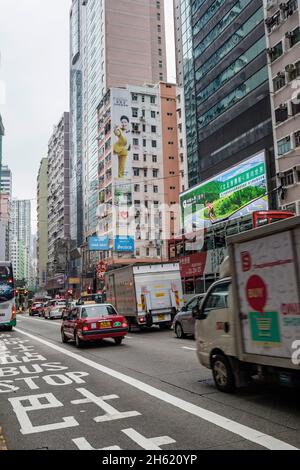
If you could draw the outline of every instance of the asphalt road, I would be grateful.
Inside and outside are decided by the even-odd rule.
[[[255,384],[232,395],[222,394],[215,389],[210,372],[199,365],[195,351],[195,343],[192,339],[180,340],[176,339],[173,332],[154,329],[144,332],[130,333],[122,345],[118,346],[111,340],[87,346],[79,350],[71,343],[63,345],[60,339],[60,322],[28,317],[20,314],[17,328],[12,332],[0,332],[0,421],[8,449],[16,450],[31,449],[85,449],[160,450],[243,449],[285,449],[300,448],[300,417],[299,390]]]

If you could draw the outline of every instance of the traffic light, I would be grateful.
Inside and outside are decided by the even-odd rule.
[[[90,287],[87,288],[87,293],[90,294],[92,294],[92,288]]]

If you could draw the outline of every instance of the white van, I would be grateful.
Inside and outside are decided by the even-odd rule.
[[[254,375],[262,379],[289,385],[300,383],[300,216],[289,219],[243,233],[228,239],[229,256],[221,266],[221,279],[212,285],[204,298],[199,311],[194,310],[193,314],[196,318],[195,332],[198,358],[201,364],[211,369],[217,388],[222,391],[228,392],[249,382]]]

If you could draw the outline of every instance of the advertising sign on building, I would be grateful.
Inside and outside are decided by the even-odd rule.
[[[113,190],[114,218],[114,247],[115,251],[134,251],[134,241],[130,232],[130,210],[132,206],[132,134],[131,117],[130,94],[129,90],[114,88],[111,95],[113,139],[112,146],[112,170]]]
[[[291,232],[287,231],[241,243],[237,246],[235,251],[236,273],[238,284],[238,292],[241,316],[244,352],[254,354],[284,358],[292,358],[292,345],[300,336],[300,303],[296,263],[293,246],[294,242]]]
[[[192,189],[185,192],[180,196],[181,212],[181,220],[185,233],[190,233],[197,229],[208,227],[215,223],[243,216],[250,214],[254,211],[268,209],[266,168],[265,157],[265,153],[262,152],[242,162],[211,179],[204,182]]]
[[[109,249],[109,237],[107,236],[102,236],[96,237],[89,237],[88,240],[89,251],[108,251]]]

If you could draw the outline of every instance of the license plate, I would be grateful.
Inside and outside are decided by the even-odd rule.
[[[158,320],[162,320],[161,321],[165,320],[165,315],[158,315]]]
[[[100,325],[101,329],[102,328],[110,327],[111,326],[110,322],[101,322]]]
[[[97,324],[96,323],[92,323],[91,325],[91,329],[96,329],[97,328]]]

